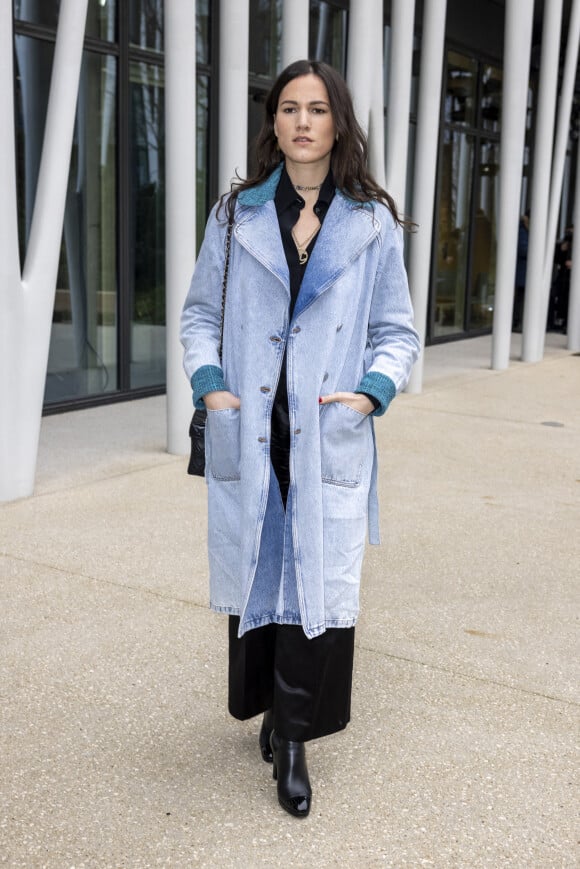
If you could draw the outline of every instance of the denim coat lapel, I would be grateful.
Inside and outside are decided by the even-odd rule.
[[[348,267],[379,234],[380,225],[374,216],[372,206],[355,202],[347,198],[337,191],[328,211],[315,246],[306,268],[294,313],[294,319],[309,307],[314,301],[340,278]]]
[[[279,280],[286,290],[288,298],[290,294],[289,283],[289,273],[280,232],[274,200],[270,199],[259,207],[255,207],[242,212],[234,230],[236,239],[247,251]]]
[[[337,191],[324,221],[311,257],[306,268],[294,313],[294,318],[308,308],[312,302],[338,280],[352,262],[379,235],[380,225],[374,216],[371,205],[357,203],[345,197]],[[235,229],[235,235],[240,244],[281,282],[289,297],[289,273],[281,237],[275,205],[272,198],[266,202],[241,213]],[[344,225],[348,225],[348,235],[344,233]]]

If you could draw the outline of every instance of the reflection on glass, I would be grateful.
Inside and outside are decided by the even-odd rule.
[[[58,21],[58,16],[60,8],[60,0],[14,0],[14,19],[20,20],[51,28],[56,28]]]
[[[130,41],[132,45],[159,52],[163,52],[163,0],[129,0],[129,21]]]
[[[86,35],[98,38],[112,42],[116,41],[116,20],[117,0],[89,0],[87,14]]]
[[[262,126],[264,118],[264,107],[266,92],[260,89],[250,87],[248,101],[248,143],[247,158],[248,176],[253,175],[257,169],[255,142]]]
[[[32,220],[42,149],[54,50],[52,43],[15,35],[16,79],[15,97],[18,207],[20,255],[23,263]]]
[[[250,0],[250,19],[251,23],[249,41],[249,68],[251,74],[272,79],[276,77],[279,67],[282,18],[282,0]]]
[[[116,10],[117,0],[89,0],[88,5],[86,29],[86,35],[109,41],[114,41],[116,37]],[[20,20],[56,30],[61,5],[60,0],[14,0],[13,4],[15,20]]]
[[[446,129],[444,136],[442,158],[440,166],[441,187],[440,191],[437,248],[436,283],[434,314],[434,336],[439,337],[460,332],[464,327],[464,304],[467,279],[467,262],[474,145],[472,137],[453,129]]]
[[[499,132],[500,128],[501,109],[502,99],[502,71],[492,66],[484,66],[482,70],[482,77],[481,116],[483,129],[489,131]]]
[[[115,114],[116,110],[116,60],[85,52],[81,71],[63,231],[63,243],[57,279],[46,383],[45,402],[50,403],[112,391],[117,388],[116,176]],[[26,246],[35,199],[47,106],[53,48],[52,44],[16,36],[17,82],[17,130],[19,209],[22,249]]]
[[[475,126],[475,118],[477,71],[477,62],[456,52],[450,51],[448,55],[447,74],[444,109],[446,122],[471,126]]]
[[[472,230],[473,242],[471,269],[470,329],[486,328],[492,325],[496,274],[496,250],[497,246],[496,227],[496,211],[499,193],[499,143],[482,140],[480,148],[479,162],[476,180],[475,205],[475,216]]]
[[[207,76],[197,76],[196,130],[196,234],[198,251],[202,241],[208,213],[209,199],[208,174],[209,150],[208,146],[209,134],[209,80]]]
[[[323,0],[313,0],[310,4],[309,57],[324,61],[331,65],[344,75],[346,70],[346,46],[347,24],[347,12],[332,6]]]
[[[130,146],[131,194],[133,273],[133,304],[131,338],[130,388],[161,385],[165,382],[165,234],[164,230],[165,210],[164,168],[165,162],[164,121],[164,85],[162,68],[144,63],[133,63],[130,68],[131,140]]]
[[[196,62],[199,64],[208,64],[211,62],[210,47],[211,34],[210,29],[211,23],[209,7],[209,0],[197,0],[196,9]]]

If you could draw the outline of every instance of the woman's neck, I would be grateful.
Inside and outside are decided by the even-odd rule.
[[[312,164],[301,164],[286,160],[285,163],[287,172],[291,182],[296,189],[302,194],[315,191],[319,191],[328,173],[330,166],[330,160],[317,162]]]

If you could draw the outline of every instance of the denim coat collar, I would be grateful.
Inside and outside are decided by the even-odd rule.
[[[337,194],[332,201],[305,271],[298,300],[293,315],[294,321],[318,297],[337,281],[357,256],[380,234],[380,224],[374,215],[372,203],[361,203],[350,198],[337,189]],[[289,295],[289,275],[280,232],[272,230],[278,225],[274,199],[282,170],[282,162],[265,181],[253,188],[241,192],[238,197],[239,210],[234,233],[240,244],[278,279]],[[349,227],[347,236],[344,232],[345,225]]]

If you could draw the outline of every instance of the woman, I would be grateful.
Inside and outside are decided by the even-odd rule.
[[[259,739],[263,760],[273,762],[279,803],[298,818],[309,814],[312,794],[303,743],[343,729],[349,721],[355,622],[358,614],[359,584],[367,527],[370,543],[378,543],[377,466],[372,417],[382,415],[397,392],[404,387],[419,350],[402,257],[401,222],[391,199],[367,173],[367,148],[344,81],[328,64],[299,60],[281,73],[266,101],[264,124],[257,141],[256,176],[235,186],[211,214],[182,317],[183,364],[192,384],[195,407],[207,407],[206,476],[208,487],[210,587],[211,608],[229,615],[229,711],[240,720],[264,713]],[[221,298],[228,220],[233,222],[221,358],[220,353]]]

